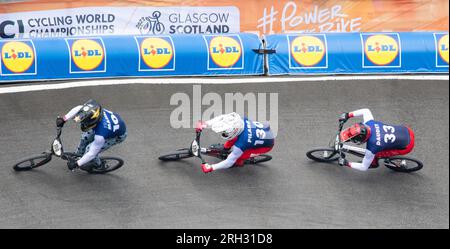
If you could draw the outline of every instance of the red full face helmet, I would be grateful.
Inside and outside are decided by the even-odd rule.
[[[356,123],[344,130],[340,133],[341,141],[345,142],[350,141],[357,144],[361,144],[367,142],[370,136],[370,128],[362,123]]]

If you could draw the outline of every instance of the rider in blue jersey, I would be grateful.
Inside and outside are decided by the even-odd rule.
[[[260,122],[252,121],[247,118],[243,118],[238,114],[233,112],[229,114],[221,115],[211,120],[204,122],[199,122],[195,130],[201,130],[204,128],[210,128],[215,132],[219,134],[223,139],[227,140],[223,148],[231,151],[227,158],[227,159],[219,163],[211,165],[209,164],[202,164],[202,169],[205,174],[215,170],[229,168],[233,166],[243,166],[245,160],[258,155],[271,151],[274,145],[274,136],[269,126]]]
[[[367,143],[365,154],[362,163],[349,162],[345,159],[341,158],[339,161],[339,165],[353,168],[364,171],[371,167],[378,167],[378,158],[384,158],[399,155],[405,155],[411,152],[414,147],[414,133],[408,126],[396,126],[385,124],[379,121],[375,121],[370,110],[368,109],[362,109],[348,113],[343,113],[338,120],[344,122],[353,117],[363,117],[363,123],[357,123],[342,131],[340,135],[343,142],[351,141],[357,144]]]
[[[83,155],[78,161],[68,160],[68,168],[72,170],[78,167],[88,171],[93,167],[99,168],[103,167],[100,158],[97,156],[102,152],[119,143],[123,142],[127,136],[126,125],[119,115],[103,108],[94,100],[89,100],[84,104],[75,107],[64,116],[56,118],[56,123],[57,127],[63,127],[66,121],[72,119],[81,125],[82,134],[80,143],[77,149],[76,154]]]

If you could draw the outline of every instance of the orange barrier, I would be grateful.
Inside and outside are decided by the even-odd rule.
[[[344,32],[413,31],[449,31],[449,0],[414,0],[392,1],[370,0],[305,0],[299,1],[277,0],[248,0],[244,1],[232,0],[176,0],[154,1],[125,0],[107,1],[103,0],[80,1],[62,0],[58,1],[32,0],[21,2],[0,4],[0,24],[2,14],[29,11],[55,10],[59,9],[85,7],[121,7],[141,6],[149,7],[212,6],[216,7],[225,6],[236,6],[239,11],[241,32],[254,32],[260,34],[266,34],[292,32]]]

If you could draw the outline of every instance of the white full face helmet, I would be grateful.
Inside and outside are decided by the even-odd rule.
[[[222,115],[218,117],[214,121],[211,127],[213,131],[219,134],[223,139],[227,140],[231,140],[238,136],[243,131],[244,127],[244,122],[240,115],[234,112],[228,114]]]

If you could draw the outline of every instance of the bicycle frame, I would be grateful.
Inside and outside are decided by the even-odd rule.
[[[223,154],[220,150],[216,150],[211,148],[204,148],[200,146],[200,140],[202,131],[196,131],[196,138],[192,141],[190,149],[189,149],[191,154],[196,157],[197,157],[201,160],[203,164],[207,162],[206,161],[202,156],[202,154],[207,156],[214,157],[221,159],[225,159]]]

